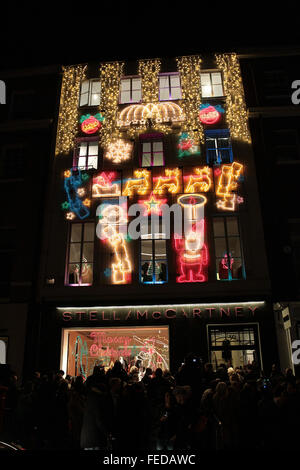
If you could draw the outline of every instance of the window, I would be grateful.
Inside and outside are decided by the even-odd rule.
[[[212,97],[221,97],[224,95],[223,91],[222,76],[221,72],[204,72],[206,73],[201,73],[201,88],[202,96],[203,98]]]
[[[120,104],[131,103],[136,103],[140,102],[142,98],[141,79],[140,77],[127,77],[122,79],[121,80],[121,85],[119,102]]]
[[[206,157],[207,163],[212,165],[224,163],[231,163],[233,160],[233,156],[231,143],[229,130],[225,129],[220,130],[205,130]]]
[[[159,100],[161,101],[174,100],[181,99],[182,97],[181,91],[180,78],[179,74],[175,73],[176,74],[160,75],[159,78]]]
[[[8,341],[8,337],[0,337],[0,364],[6,364],[7,362],[7,353]]]
[[[163,140],[161,135],[157,136],[146,135],[140,136],[141,142],[141,154],[140,163],[142,167],[159,166],[164,166]]]
[[[93,280],[93,269],[94,247],[94,223],[73,223],[71,226],[68,253],[68,260],[66,284],[72,286],[84,285],[87,286],[92,284]]]
[[[93,79],[89,80],[86,80],[82,81],[81,86],[80,95],[79,106],[97,106],[100,104],[101,88],[101,84],[99,80],[100,79]]]
[[[74,167],[77,167],[81,169],[98,169],[98,150],[99,152],[98,140],[85,140],[79,142],[75,151],[74,164],[73,162]]]
[[[216,261],[216,276],[217,280],[230,280],[245,279],[245,271],[243,263],[238,221],[237,217],[213,217],[213,225],[214,241]]]
[[[166,235],[162,217],[152,217],[147,218],[148,223],[142,225],[140,267],[140,279],[143,284],[160,284],[168,282],[167,258]]]
[[[25,171],[25,146],[20,144],[21,145],[9,145],[4,147],[0,162],[0,178],[6,179],[10,179],[23,178]]]

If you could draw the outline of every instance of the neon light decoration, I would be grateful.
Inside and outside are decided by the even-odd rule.
[[[219,105],[213,106],[209,104],[201,104],[200,106],[199,119],[203,124],[211,125],[215,124],[220,121],[221,117],[221,116],[224,112],[224,109]]]
[[[97,132],[102,126],[102,122],[104,121],[104,117],[100,114],[102,113],[98,113],[94,116],[93,116],[89,114],[81,116],[80,120],[81,126],[81,130],[86,134],[93,134]]]
[[[91,200],[87,197],[83,202],[80,198],[84,196],[86,193],[82,185],[89,177],[87,174],[82,174],[79,168],[74,175],[73,169],[64,172],[65,179],[64,180],[64,188],[67,195],[67,201],[61,205],[64,210],[69,209],[69,211],[66,215],[67,220],[73,220],[76,216],[82,219],[87,218],[90,214],[88,208],[91,204]]]
[[[177,193],[180,191],[180,187],[181,171],[178,167],[174,169],[165,169],[165,176],[161,176],[154,178],[155,182],[155,186],[153,192],[155,194],[163,194],[167,192],[172,193]]]
[[[221,197],[223,199],[218,199],[216,203],[218,209],[224,210],[235,211],[236,205],[243,202],[243,198],[239,197],[231,192],[237,189],[239,179],[240,179],[243,168],[242,164],[234,162],[229,165],[222,165],[221,170],[215,170],[215,175],[219,176],[218,182],[217,184],[216,195]]]
[[[201,151],[200,150],[200,146],[196,144],[193,138],[187,133],[183,133],[179,136],[178,145],[177,143],[178,153],[178,157],[181,158],[187,156],[196,155],[200,155]]]
[[[101,172],[100,175],[94,177],[92,187],[92,197],[97,198],[109,196],[121,196],[121,180],[118,176],[118,172]]]
[[[212,169],[207,166],[200,168],[195,168],[194,173],[188,176],[185,176],[184,179],[185,187],[184,192],[187,193],[208,192],[212,185]]]
[[[124,234],[120,232],[120,227],[127,224],[127,208],[120,206],[122,205],[105,203],[102,206],[100,211],[99,224],[101,224],[101,229],[102,239],[104,236],[104,241],[108,242],[113,250],[114,255],[114,259],[111,266],[112,274],[112,284],[128,284],[131,280],[131,274],[132,268],[127,249],[127,243],[125,240]]]
[[[151,119],[154,123],[173,122],[179,122],[184,121],[185,117],[183,112],[181,108],[176,103],[170,102],[165,102],[163,103],[148,103],[144,104],[130,105],[123,109],[120,114],[117,123],[118,127],[127,127],[131,125],[146,125],[147,119]]]
[[[151,187],[151,172],[146,169],[140,169],[134,171],[134,177],[127,180],[125,188],[123,192],[123,196],[132,196],[136,193],[139,195],[146,195],[150,191]]]
[[[168,199],[156,199],[153,194],[153,192],[152,192],[147,200],[139,200],[138,203],[144,205],[146,210],[145,211],[144,216],[151,215],[149,214],[154,213],[158,215],[161,215],[162,211],[161,210],[161,205],[166,203]]]
[[[180,196],[178,199],[178,203],[186,210],[188,210],[188,218],[192,223],[192,227],[185,236],[184,238],[180,238],[175,234],[174,239],[176,253],[177,251],[178,265],[180,274],[175,281],[179,283],[200,282],[205,282],[207,279],[207,274],[204,269],[208,264],[208,250],[206,244],[204,243],[205,235],[205,221],[203,216],[199,215],[208,200],[202,195],[193,194],[188,196]]]
[[[107,149],[104,155],[104,157],[110,160],[114,163],[117,164],[130,159],[132,152],[133,147],[133,143],[131,142],[126,141],[123,139],[119,139],[117,140],[112,142],[108,144]]]

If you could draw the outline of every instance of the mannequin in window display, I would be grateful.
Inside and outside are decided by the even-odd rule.
[[[222,259],[219,263],[219,279],[228,280],[229,278],[229,270],[228,268],[229,264],[229,260],[230,258],[230,271],[232,274],[232,266],[234,262],[234,260],[230,255],[229,259],[227,253],[225,253]]]

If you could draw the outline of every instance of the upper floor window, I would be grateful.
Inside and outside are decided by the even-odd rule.
[[[99,151],[98,140],[92,139],[85,139],[87,140],[80,141],[76,147],[74,157],[73,166],[82,169],[98,169],[98,155]]]
[[[223,88],[222,80],[222,76],[221,72],[203,72],[205,73],[201,73],[201,88],[202,96],[203,98],[212,97],[220,97],[224,95]]]
[[[119,102],[120,104],[131,103],[137,103],[141,101],[142,97],[141,78],[139,77],[127,77],[121,79],[120,95]]]
[[[171,74],[165,74],[159,76],[159,100],[162,101],[174,100],[181,99],[182,97],[180,79],[179,73],[173,73]]]
[[[208,164],[214,165],[218,164],[227,163],[231,163],[233,160],[233,155],[231,143],[230,134],[228,129],[222,129],[220,130],[205,130],[206,159]]]
[[[140,163],[142,167],[161,166],[165,165],[164,164],[163,138],[161,134],[148,135],[144,134],[146,135],[140,136]]]
[[[168,280],[167,253],[166,238],[166,233],[163,221],[161,217],[148,217],[148,225],[142,226],[140,262],[140,281],[145,284],[157,284],[166,283]]]
[[[94,223],[87,222],[85,223],[74,223],[71,225],[70,236],[68,246],[66,280],[66,285],[75,286],[87,286],[92,285],[93,279],[94,242],[94,231],[95,233]]]
[[[245,272],[243,260],[239,229],[238,218],[236,217],[223,217],[213,217],[213,229],[215,250],[216,262],[216,276],[217,280],[230,280],[245,279]]]
[[[81,86],[80,95],[79,106],[96,106],[100,104],[101,90],[101,84],[99,80],[100,79],[93,79],[89,80],[86,80],[82,81]]]

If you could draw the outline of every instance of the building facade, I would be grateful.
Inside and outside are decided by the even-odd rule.
[[[298,200],[298,177],[300,166],[300,116],[299,83],[300,71],[299,60],[300,52],[298,47],[239,54],[246,99],[256,167],[263,220],[267,254],[272,290],[272,296],[280,356],[280,364],[283,369],[289,367],[299,372],[300,357],[296,350],[299,349],[300,331],[300,216]],[[296,354],[296,362],[292,360],[293,353]]]
[[[0,225],[0,258],[2,267],[0,277],[0,364],[9,364],[20,380],[23,374],[24,356],[26,349],[26,333],[28,326],[28,316],[35,303],[36,284],[41,246],[44,208],[56,110],[59,96],[59,67],[53,67],[1,70],[2,98],[0,106],[0,191],[3,204]]]
[[[64,67],[57,123],[56,145],[53,154],[47,203],[35,327],[31,330],[33,353],[39,369],[63,369],[67,374],[89,376],[98,363],[108,367],[118,358],[129,366],[170,369],[175,372],[190,352],[196,361],[212,362],[215,368],[221,363],[243,366],[254,361],[266,372],[277,359],[276,334],[255,167],[239,61],[236,53],[173,58],[90,64]]]

